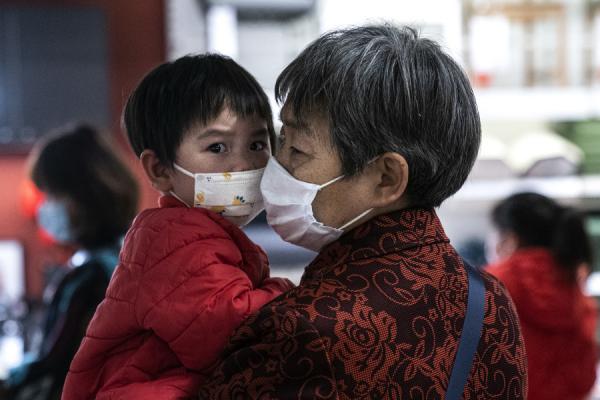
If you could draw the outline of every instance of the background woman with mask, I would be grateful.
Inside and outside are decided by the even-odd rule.
[[[597,354],[595,339],[596,307],[592,299],[584,295],[579,282],[588,270],[592,261],[592,252],[581,215],[574,210],[563,207],[547,197],[534,193],[519,193],[511,196],[499,203],[492,212],[492,220],[498,232],[496,251],[500,259],[497,263],[487,268],[488,272],[496,276],[504,283],[513,299],[518,312],[527,351],[529,376],[528,395],[529,400],[584,399],[595,382]]]
[[[117,264],[122,238],[135,215],[138,198],[137,183],[126,167],[92,127],[81,125],[56,132],[43,139],[33,151],[31,175],[33,182],[45,194],[45,200],[39,208],[37,218],[40,227],[58,243],[73,246],[77,249],[69,263],[69,271],[60,282],[48,308],[43,329],[43,339],[39,354],[13,370],[5,383],[3,398],[12,399],[34,398],[39,399],[59,399],[68,367],[85,333],[86,328],[97,306],[103,298],[114,268]]]

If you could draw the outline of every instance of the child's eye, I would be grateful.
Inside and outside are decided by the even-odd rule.
[[[208,148],[208,150],[214,153],[221,153],[226,151],[226,146],[222,143],[217,143],[210,145]]]
[[[251,144],[250,149],[252,151],[260,151],[264,150],[267,146],[265,142],[261,141],[256,141]]]

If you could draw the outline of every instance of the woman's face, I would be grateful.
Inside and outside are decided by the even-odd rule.
[[[284,106],[281,115],[282,124],[279,150],[276,157],[279,163],[292,175],[298,180],[321,185],[343,174],[341,161],[331,142],[328,121],[324,116],[307,118],[304,124],[300,123],[291,111],[290,107]],[[313,212],[316,219],[326,225],[337,228],[343,225],[371,207],[367,195],[367,177],[363,174],[349,178],[344,178],[320,190],[312,203]]]
[[[44,202],[40,206],[37,211],[37,222],[40,227],[57,242],[65,244],[67,243],[72,244],[75,240],[73,225],[74,204],[70,199],[64,196],[58,196],[46,193]]]
[[[517,236],[513,233],[504,231],[494,230],[488,237],[486,242],[486,258],[489,263],[493,263],[504,260],[512,255],[516,251],[519,246],[519,242]]]

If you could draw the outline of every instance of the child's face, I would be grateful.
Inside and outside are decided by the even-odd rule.
[[[227,106],[214,120],[206,125],[195,125],[185,133],[182,141],[176,153],[176,164],[193,173],[204,173],[237,172],[258,169],[265,167],[271,154],[268,130],[266,121],[257,115],[243,118],[232,113]],[[171,175],[172,191],[189,204],[193,204],[194,194],[194,180],[173,168]]]

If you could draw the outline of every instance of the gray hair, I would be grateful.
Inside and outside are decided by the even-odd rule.
[[[437,207],[463,185],[474,163],[480,143],[480,122],[474,95],[466,75],[452,58],[442,51],[437,42],[419,37],[414,29],[407,27],[399,28],[386,24],[351,28],[324,34],[308,46],[278,77],[275,88],[277,100],[286,103],[300,121],[323,112],[328,119],[332,143],[340,158],[344,174],[350,176],[358,174],[371,159],[386,152],[396,152],[405,158],[409,166],[409,178],[407,193],[413,206]]]

